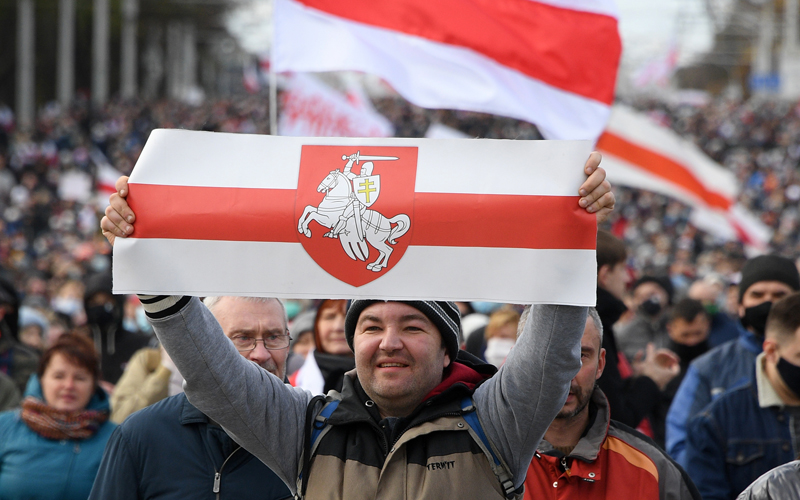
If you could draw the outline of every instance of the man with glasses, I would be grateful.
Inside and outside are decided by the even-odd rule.
[[[290,498],[291,494],[282,481],[259,460],[237,444],[214,422],[192,405],[183,394],[177,394],[135,413],[117,428],[108,442],[90,498],[95,499],[171,499],[204,498],[230,499],[255,498],[270,500]],[[241,355],[273,375],[284,379],[290,340],[285,309],[279,300],[270,298],[238,297],[207,297],[204,302]]]

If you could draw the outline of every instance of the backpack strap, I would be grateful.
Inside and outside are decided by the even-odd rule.
[[[507,466],[499,457],[485,433],[478,417],[472,398],[468,396],[461,401],[461,408],[462,416],[467,423],[470,429],[478,439],[478,443],[490,461],[491,467],[496,476],[499,481],[507,499],[515,498],[518,492],[515,489],[512,476]]]
[[[310,464],[311,458],[321,438],[331,427],[328,423],[329,418],[338,406],[340,402],[339,398],[326,402],[326,396],[318,395],[311,399],[307,407],[306,414],[306,419],[305,438],[303,456],[303,465],[298,478],[299,485],[296,498],[301,499],[305,497],[308,480],[308,471]],[[310,421],[314,409],[319,402],[325,402],[323,408],[312,421]]]

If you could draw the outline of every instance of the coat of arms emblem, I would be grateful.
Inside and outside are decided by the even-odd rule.
[[[330,274],[354,286],[360,286],[378,277],[390,269],[402,256],[409,243],[412,217],[417,147],[369,147],[345,149],[339,146],[303,146],[296,207],[300,240],[309,255]],[[370,248],[378,252],[374,260]],[[328,170],[337,163],[342,167]]]

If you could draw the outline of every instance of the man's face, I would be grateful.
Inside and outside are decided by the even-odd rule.
[[[667,331],[669,336],[675,343],[688,346],[694,346],[706,340],[709,334],[710,328],[710,322],[704,314],[698,314],[692,321],[688,321],[683,318],[677,318],[671,321],[667,325]]]
[[[780,358],[800,367],[800,328],[798,328],[791,339],[780,341],[768,332],[763,345],[767,375],[773,386],[782,398],[786,401],[787,397],[793,397],[797,398],[799,395],[794,394],[789,388],[777,370],[777,365]]]
[[[634,307],[638,307],[646,301],[654,297],[657,298],[663,309],[668,304],[669,297],[666,291],[659,285],[653,282],[644,282],[635,288],[633,292],[633,301]]]
[[[716,304],[719,296],[722,292],[722,285],[718,283],[709,283],[701,280],[693,283],[689,288],[687,293],[687,297],[700,301],[705,306],[712,304]]]
[[[284,312],[280,304],[275,300],[259,302],[233,297],[222,297],[213,307],[212,312],[227,337],[243,336],[255,338],[259,340],[253,350],[247,351],[239,351],[241,355],[283,380],[285,373],[288,348],[267,350],[261,340],[272,335],[282,335],[287,334]]]
[[[353,340],[357,373],[361,384],[367,394],[377,405],[383,416],[405,416],[413,410],[433,388],[441,382],[443,369],[449,365],[450,359],[443,344],[441,335],[437,327],[418,309],[398,302],[380,302],[371,305],[363,310],[358,319]]]
[[[739,316],[744,317],[745,313],[745,309],[756,306],[768,301],[774,303],[784,297],[791,294],[794,290],[785,283],[778,281],[759,281],[750,286],[743,295],[738,308]]]
[[[627,286],[630,281],[630,276],[624,262],[620,262],[612,267],[606,266],[602,268],[598,278],[600,286],[617,298],[621,300],[625,293]]]
[[[556,417],[558,419],[570,419],[581,413],[588,405],[597,379],[602,375],[605,363],[605,350],[601,348],[599,332],[591,318],[588,316],[585,328],[584,334],[581,340],[581,358],[582,366],[579,372],[571,381],[569,394],[564,405]]]

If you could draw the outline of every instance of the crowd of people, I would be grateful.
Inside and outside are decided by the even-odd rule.
[[[0,467],[0,498],[104,498],[183,498],[223,492],[227,498],[244,498],[258,489],[264,498],[287,498],[298,491],[312,498],[331,487],[348,499],[402,486],[375,476],[376,456],[394,453],[371,445],[351,448],[348,440],[372,442],[363,432],[337,426],[335,418],[360,399],[376,405],[349,414],[348,419],[374,419],[388,443],[401,442],[402,430],[422,425],[416,412],[396,409],[392,398],[381,399],[380,384],[371,387],[358,355],[360,314],[376,304],[347,305],[343,300],[287,300],[207,298],[204,306],[186,298],[113,296],[110,275],[112,247],[98,228],[109,197],[99,167],[108,163],[122,176],[130,173],[152,129],[172,128],[267,134],[269,110],[265,98],[251,96],[191,106],[175,102],[113,102],[97,111],[81,100],[65,111],[52,104],[41,110],[33,132],[16,130],[12,112],[0,105],[0,411]],[[688,206],[652,193],[614,185],[616,206],[598,233],[598,304],[585,321],[565,316],[580,343],[582,367],[569,365],[567,403],[528,423],[544,437],[531,458],[517,448],[528,439],[480,420],[489,442],[430,440],[421,445],[446,450],[439,461],[412,472],[421,497],[442,495],[443,489],[504,496],[521,495],[524,474],[526,499],[561,486],[576,495],[635,495],[639,498],[735,498],[763,473],[797,457],[800,447],[795,428],[800,416],[800,350],[799,336],[800,198],[800,107],[774,102],[718,100],[702,107],[644,101],[633,104],[701,147],[709,156],[734,172],[741,183],[740,202],[774,230],[771,256],[748,259],[739,243],[720,241],[690,225]],[[506,423],[517,415],[497,411],[499,384],[518,384],[514,351],[538,356],[524,338],[542,334],[548,311],[511,304],[459,303],[452,312],[444,302],[409,302],[441,335],[445,371],[471,390],[440,389],[454,401],[438,404],[424,418],[445,418],[469,394],[480,413]],[[393,123],[397,137],[422,137],[432,123],[443,123],[476,138],[541,139],[535,127],[521,121],[468,112],[420,109],[396,97],[376,100],[375,108]],[[191,331],[217,351],[195,352],[176,338],[179,325],[161,320],[176,314],[196,318],[201,333]],[[263,379],[242,358],[307,393],[253,390]],[[234,318],[267,317],[278,324],[255,338],[240,335]],[[292,418],[275,416],[251,405],[257,396],[287,407]],[[431,472],[454,467],[465,467],[448,483],[434,484]],[[236,349],[228,351],[212,338],[214,319]],[[626,484],[591,486],[610,471],[625,477]],[[58,472],[33,485],[25,479],[43,466]],[[330,392],[341,395],[341,410],[318,397]],[[259,423],[256,429],[231,417],[244,412]],[[482,485],[486,458],[497,484]],[[307,429],[307,420],[318,421],[326,439]],[[183,393],[185,377],[201,388],[189,385],[193,406]],[[421,460],[420,449],[408,447],[408,461]],[[193,442],[178,460],[172,454],[185,442]],[[393,310],[375,310],[375,318],[392,318]],[[503,379],[487,382],[507,362]],[[323,474],[342,476],[329,484],[317,477]],[[241,388],[228,368],[241,369]],[[365,494],[347,482],[366,481]],[[213,399],[222,395],[232,403],[228,409]],[[749,438],[753,449],[733,444]],[[769,304],[777,311],[768,326]],[[208,360],[200,367],[190,353]],[[209,382],[209,373],[229,381]],[[557,361],[543,356],[541,367]],[[357,370],[359,384],[346,375]],[[753,437],[741,429],[759,428]],[[538,416],[536,404],[524,409]]]

